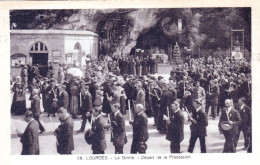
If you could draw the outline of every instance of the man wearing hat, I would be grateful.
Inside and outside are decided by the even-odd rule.
[[[195,110],[194,112],[189,114],[188,117],[192,124],[190,126],[191,132],[191,136],[190,138],[188,152],[192,153],[194,149],[197,138],[199,138],[200,142],[201,153],[206,153],[206,148],[205,137],[207,136],[206,129],[207,125],[208,127],[208,122],[207,115],[203,109],[202,108],[202,102],[199,100],[195,100],[193,103]]]
[[[233,108],[233,105],[232,100],[228,99],[226,99],[225,102],[226,107],[223,109],[220,117],[218,126],[221,134],[223,133],[225,138],[225,142],[224,146],[223,153],[227,153],[231,152],[232,153],[236,152],[235,143],[234,145],[236,136],[238,133],[238,125],[240,124],[241,120],[241,118],[239,112]]]
[[[131,147],[131,154],[142,153],[142,154],[146,153],[146,151],[147,147],[146,142],[149,138],[148,130],[147,126],[148,122],[146,114],[144,112],[144,108],[142,104],[136,104],[134,117],[134,121],[130,121],[130,125],[131,123],[133,127],[133,139]]]
[[[45,131],[45,128],[44,128],[39,120],[41,114],[40,105],[40,99],[38,93],[39,92],[38,89],[33,89],[32,92],[31,108],[32,114],[33,112],[33,117],[39,124],[39,128],[41,132],[41,133]]]

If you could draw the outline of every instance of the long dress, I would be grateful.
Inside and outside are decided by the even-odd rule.
[[[26,109],[26,104],[25,89],[23,84],[19,84],[15,83],[12,88],[13,93],[14,91],[13,98],[11,108],[11,113],[13,113],[17,115],[23,115],[25,113]]]
[[[61,84],[65,81],[64,80],[65,76],[64,71],[62,67],[59,67],[58,74],[58,83]]]
[[[71,96],[70,103],[70,111],[71,115],[79,115],[79,111],[78,100],[78,94],[79,96],[78,87],[76,85],[72,85],[74,86],[71,86],[70,91]]]

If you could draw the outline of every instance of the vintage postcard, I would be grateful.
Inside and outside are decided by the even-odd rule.
[[[259,90],[257,85],[259,81],[259,34],[258,30],[260,14],[259,2],[235,1],[181,1],[157,0],[131,1],[110,0],[100,1],[42,1],[0,2],[0,24],[1,98],[1,131],[3,139],[0,149],[3,156],[3,164],[19,164],[37,160],[41,165],[46,162],[77,163],[85,164],[94,161],[94,163],[125,163],[133,161],[140,163],[147,161],[177,163],[211,163],[216,161],[239,164],[257,164],[258,146],[258,110]]]

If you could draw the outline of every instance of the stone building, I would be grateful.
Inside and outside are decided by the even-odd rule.
[[[19,68],[22,64],[39,65],[39,68],[46,67],[48,62],[53,62],[54,65],[63,64],[71,64],[75,63],[78,67],[84,67],[86,56],[90,57],[94,59],[98,57],[98,43],[99,37],[96,33],[89,31],[65,30],[11,30],[10,35],[11,44],[10,42],[11,68]]]

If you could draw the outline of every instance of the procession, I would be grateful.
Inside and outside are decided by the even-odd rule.
[[[41,41],[34,44],[30,50],[30,57],[27,64],[25,57],[24,63],[15,61],[10,82],[11,102],[10,110],[11,118],[11,136],[12,154],[30,155],[67,154],[126,154],[195,153],[252,153],[252,85],[251,64],[245,49],[245,38],[239,40],[240,34],[244,35],[245,31],[233,30],[230,35],[235,34],[235,38],[231,38],[231,49],[228,55],[220,48],[209,53],[205,53],[199,48],[195,54],[195,47],[192,54],[189,49],[184,48],[179,35],[168,51],[155,47],[150,47],[149,51],[142,49],[137,49],[138,45],[126,54],[124,49],[117,51],[118,47],[114,47],[117,53],[109,54],[113,49],[100,42],[98,54],[91,45],[90,54],[83,53],[84,45],[80,46],[77,41],[74,47],[74,52],[66,57],[67,63],[55,48],[52,59],[47,53],[51,46]],[[176,28],[181,31],[184,25],[179,18]],[[110,35],[110,41],[119,42]],[[10,34],[20,36],[18,32],[14,31]],[[81,35],[89,35],[84,31]],[[36,35],[43,34],[38,31]],[[20,54],[19,59],[24,58]],[[94,38],[92,44],[96,43]],[[68,32],[71,36],[73,32]]]

